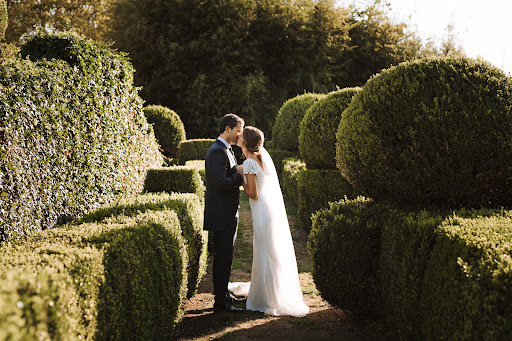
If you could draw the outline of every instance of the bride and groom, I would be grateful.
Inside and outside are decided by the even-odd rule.
[[[205,160],[206,187],[205,202],[204,229],[213,232],[214,251],[213,270],[213,280],[215,300],[214,305],[214,312],[242,310],[233,306],[238,297],[246,297],[246,309],[263,312],[268,315],[280,315],[303,316],[309,312],[309,308],[303,301],[293,244],[282,195],[273,161],[267,151],[263,148],[264,136],[260,130],[249,126],[244,129],[244,121],[235,114],[227,114],[222,119],[220,125],[220,135],[208,151]],[[238,224],[239,188],[242,184],[249,198],[253,222],[253,260],[250,282],[229,283]],[[234,143],[240,146],[246,158],[242,165],[238,165],[231,147]]]

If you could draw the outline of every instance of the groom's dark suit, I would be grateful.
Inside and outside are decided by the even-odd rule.
[[[204,229],[214,232],[214,253],[213,276],[215,300],[214,308],[223,309],[228,302],[228,285],[232,262],[238,222],[239,194],[239,188],[242,183],[242,176],[236,172],[236,160],[232,151],[221,141],[217,139],[207,152],[205,162],[206,191],[205,198]]]

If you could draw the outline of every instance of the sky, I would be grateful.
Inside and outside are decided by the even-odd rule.
[[[387,0],[383,0],[391,5],[390,16],[398,21],[407,23],[409,27],[416,30],[424,40],[431,37],[438,41],[447,36],[446,29],[448,25],[452,24],[458,41],[465,51],[468,57],[480,57],[512,75],[512,0]],[[344,6],[355,2],[359,3],[362,1],[337,0],[338,4]]]

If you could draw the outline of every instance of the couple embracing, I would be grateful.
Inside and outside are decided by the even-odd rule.
[[[220,122],[220,135],[208,151],[205,160],[206,183],[204,229],[213,232],[214,247],[213,278],[215,300],[214,305],[214,312],[242,310],[231,305],[240,297],[246,298],[246,309],[258,311],[275,316],[281,315],[304,316],[309,312],[309,308],[303,301],[293,244],[282,195],[275,167],[269,154],[263,147],[264,137],[262,132],[254,127],[244,127],[244,120],[233,114],[226,114]],[[253,222],[253,260],[250,282],[229,283],[238,225],[239,188],[242,184],[249,198]],[[231,146],[235,144],[240,146],[246,158],[242,165],[238,165]]]

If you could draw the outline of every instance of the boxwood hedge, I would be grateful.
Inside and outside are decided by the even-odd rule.
[[[164,155],[170,158],[176,158],[178,155],[180,143],[186,139],[185,127],[178,114],[171,109],[158,105],[150,105],[145,107],[144,108],[144,113],[148,123],[153,125],[155,136],[159,143]]]
[[[381,301],[377,275],[379,267],[380,239],[380,225],[375,223],[373,219],[375,214],[382,215],[381,209],[370,200],[362,197],[352,200],[343,200],[330,204],[330,207],[319,210],[313,217],[313,225],[309,236],[308,249],[312,263],[312,272],[316,287],[320,292],[321,296],[331,304],[344,309],[353,309],[366,312],[379,312],[381,307]]]
[[[306,164],[301,160],[297,158],[287,158],[283,160],[283,166],[281,186],[283,191],[287,196],[290,201],[295,204],[298,204],[298,176],[300,172],[306,168]]]
[[[510,245],[512,238],[512,211],[499,209],[478,209],[406,211],[359,198],[354,200],[332,203],[330,209],[323,209],[315,214],[308,246],[313,263],[313,274],[315,282],[323,297],[333,304],[342,307],[382,313],[401,339],[453,340],[458,339],[492,340],[507,339],[512,333],[512,294],[509,289],[512,279]]]
[[[470,207],[512,205],[512,150],[509,143],[512,138],[512,79],[501,70],[481,61],[461,57],[457,58],[430,58],[404,63],[383,71],[369,80],[344,112],[337,134],[337,161],[344,176],[367,196],[379,201],[387,201],[403,205],[423,207],[430,205],[434,207]]]
[[[306,112],[300,124],[299,133],[299,149],[301,157],[306,164],[308,169],[337,169],[336,164],[336,135],[343,111],[347,108],[355,94],[362,89],[358,87],[356,88],[346,88],[329,93],[311,106]]]
[[[0,240],[9,240],[30,230],[46,229],[79,216],[102,203],[112,200],[116,193],[133,193],[142,191],[147,168],[163,164],[151,126],[147,122],[142,111],[142,101],[133,85],[133,68],[125,56],[101,45],[72,34],[47,35],[41,33],[25,44],[21,49],[24,59],[7,61],[0,66],[0,206]]]
[[[328,207],[330,201],[338,201],[343,198],[354,198],[359,194],[347,180],[342,176],[338,170],[328,170],[308,169],[306,168],[297,173],[298,215],[303,228],[309,231],[312,225],[311,216],[319,209]]]
[[[167,167],[152,168],[148,170],[144,188],[145,192],[165,192],[169,193],[173,192],[186,193],[196,193],[202,197],[204,195],[205,187],[199,168],[192,166],[173,166]]]
[[[305,93],[306,94],[299,95],[286,101],[280,109],[276,118],[272,132],[272,146],[274,149],[278,149],[290,151],[299,151],[299,145],[298,139],[299,133],[299,126],[306,112],[311,106],[314,103],[326,95],[321,94]]]
[[[86,215],[80,222],[99,222],[109,217],[116,216],[127,216],[132,217],[142,212],[151,211],[171,210],[175,211],[178,215],[183,236],[187,243],[187,250],[189,261],[187,266],[188,280],[188,297],[193,296],[197,291],[199,285],[206,273],[208,255],[207,250],[208,236],[207,232],[203,230],[203,220],[204,206],[202,200],[198,195],[190,193],[148,193],[125,198],[121,198],[113,203],[104,205]]]
[[[0,249],[0,339],[39,339],[64,340],[78,339],[115,340],[168,340],[174,337],[176,324],[182,318],[187,288],[187,258],[186,243],[182,235],[177,214],[169,210],[157,212],[146,212],[133,218],[123,217],[116,220],[65,226],[45,231],[37,231],[10,244],[4,244]]]
[[[298,152],[299,151],[289,151],[277,149],[269,149],[267,150],[271,157],[275,166],[276,170],[276,172],[280,175],[282,174],[283,170],[283,160],[287,158],[299,158],[300,156]]]
[[[207,151],[212,145],[215,141],[215,139],[192,139],[188,140],[185,140],[180,143],[179,154],[179,164],[184,165],[186,161],[193,160],[204,160],[206,156]]]

